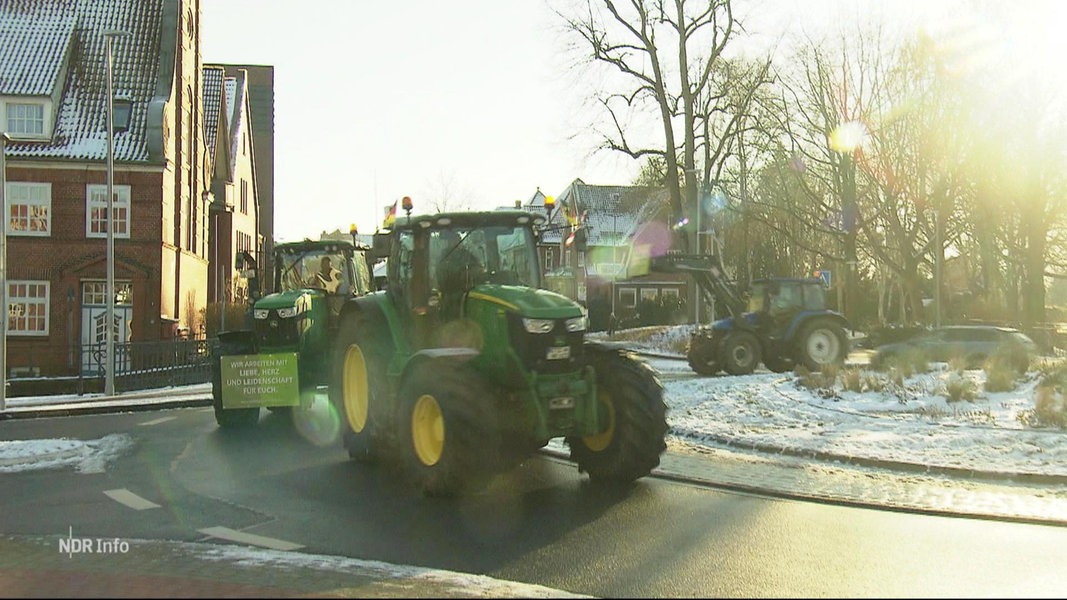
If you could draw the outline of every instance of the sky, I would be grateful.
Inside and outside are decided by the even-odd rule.
[[[385,206],[406,195],[418,202],[428,194],[472,197],[472,208],[492,208],[530,199],[539,188],[550,196],[560,193],[578,176],[592,183],[628,183],[633,174],[606,161],[586,159],[586,149],[567,144],[569,111],[548,9],[541,0],[489,0],[380,2],[341,0],[306,0],[297,13],[290,2],[251,0],[212,0],[203,4],[203,61],[273,65],[275,77],[275,232],[282,239],[301,238],[355,224],[367,234],[382,222]]]
[[[877,460],[988,472],[1067,476],[1067,447],[1064,430],[1031,426],[1024,417],[1032,410],[1040,371],[1034,369],[1018,380],[1013,392],[981,393],[972,401],[947,402],[942,392],[946,381],[953,377],[968,377],[980,391],[986,375],[980,369],[953,374],[945,363],[933,363],[930,371],[907,378],[901,388],[883,392],[849,392],[836,385],[826,394],[797,385],[796,374],[759,371],[747,376],[693,377],[685,361],[654,358],[648,360],[661,376],[668,408],[668,452],[708,454],[720,448],[774,448],[776,453],[824,453],[856,460]],[[567,592],[480,576],[340,557],[331,557],[231,545],[185,544],[196,556],[234,559],[277,567],[313,565],[348,573],[369,570],[380,576],[414,577],[470,591],[474,597],[563,597]],[[49,438],[0,441],[0,474],[68,468],[80,473],[105,473],[109,465],[135,449],[136,435],[117,433],[96,439]],[[669,356],[690,331],[689,326],[629,331],[639,347]],[[7,398],[8,410],[45,404],[99,401],[94,395]],[[318,432],[310,442],[338,447],[335,436],[322,436],[323,427],[305,427],[303,433]],[[172,399],[183,394],[203,395],[209,384],[167,390]],[[324,400],[314,405],[307,418],[325,423]],[[548,450],[567,454],[561,439],[549,442]],[[849,364],[862,368],[864,356],[854,352]],[[157,423],[161,419],[147,413],[143,425]]]
[[[471,199],[465,208],[490,209],[529,200],[539,189],[547,195],[559,195],[577,177],[590,184],[628,185],[636,175],[640,165],[617,154],[593,153],[590,139],[572,139],[590,120],[565,54],[558,21],[546,0],[407,0],[396,2],[337,0],[304,0],[298,13],[291,3],[278,0],[211,0],[203,3],[203,56],[204,62],[273,65],[275,78],[275,234],[280,239],[297,239],[355,224],[365,234],[381,224],[386,206],[407,195],[417,203],[430,196]],[[759,1],[791,15],[798,0]]]
[[[539,188],[545,195],[559,195],[576,178],[595,185],[628,185],[640,171],[638,163],[617,153],[593,152],[587,82],[570,65],[560,19],[553,11],[573,0],[406,0],[388,3],[368,0],[306,0],[298,6],[279,0],[210,0],[202,3],[202,49],[204,62],[271,65],[275,75],[275,235],[283,241],[356,226],[365,234],[381,224],[386,206],[405,196],[413,197],[417,213],[432,198],[464,199],[454,209],[490,209],[529,200]],[[779,44],[780,38],[840,31],[846,22],[894,22],[910,29],[951,25],[960,0],[735,0],[757,49]],[[1044,37],[1030,34],[1037,26],[1062,22],[1039,10],[1018,10],[1025,22],[1023,40],[1040,40]],[[1032,0],[1012,6],[1059,6],[1046,0]],[[996,37],[1000,22],[987,29]],[[1057,30],[1058,50],[1066,49]],[[1056,61],[1062,53],[1044,53]]]

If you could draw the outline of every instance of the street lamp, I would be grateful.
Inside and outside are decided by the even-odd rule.
[[[113,69],[112,48],[114,37],[129,36],[128,32],[109,30],[104,33],[106,49],[107,137],[107,202],[106,235],[107,242],[106,263],[106,278],[105,375],[105,395],[110,396],[115,394],[114,318],[116,290],[114,268],[115,257],[114,252],[114,133],[128,130],[132,109],[132,102],[128,99],[115,99],[113,92]]]
[[[0,325],[0,412],[6,411],[6,338],[8,315],[6,263],[6,234],[8,214],[6,199],[6,146],[10,139],[6,133],[0,133],[0,207],[3,207],[4,221],[0,225],[0,304],[3,321]]]

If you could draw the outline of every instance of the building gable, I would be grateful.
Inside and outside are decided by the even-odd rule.
[[[178,0],[117,0],[24,2],[0,1],[0,94],[35,95],[54,98],[54,125],[47,140],[17,140],[8,146],[8,156],[16,158],[49,158],[73,160],[104,160],[107,155],[107,69],[105,32],[116,30],[130,32],[128,36],[115,37],[112,43],[114,96],[131,99],[133,111],[129,130],[115,135],[115,160],[123,163],[162,159],[149,151],[151,123],[163,120],[158,93],[166,89],[165,103],[172,85],[173,70],[164,73],[160,66],[173,61],[175,31],[164,28],[165,15],[178,11]],[[149,114],[150,109],[160,112],[153,120]],[[161,146],[161,140],[150,145]]]

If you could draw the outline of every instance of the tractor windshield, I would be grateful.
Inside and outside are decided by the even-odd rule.
[[[481,227],[440,229],[430,232],[429,245],[431,271],[430,275],[434,286],[444,292],[465,290],[480,283],[491,283],[532,287],[540,287],[540,275],[533,236],[527,227],[487,226]]]
[[[350,264],[344,252],[323,249],[300,252],[279,252],[277,268],[280,274],[279,287],[281,291],[286,291],[312,288],[335,294],[347,294],[351,291],[350,276]]]

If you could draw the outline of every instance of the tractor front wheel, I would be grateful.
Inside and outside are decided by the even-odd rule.
[[[824,319],[816,319],[802,328],[797,342],[799,356],[797,361],[811,371],[821,371],[825,366],[833,364],[840,365],[844,363],[848,352],[848,344],[847,337],[843,328],[832,320]]]
[[[723,343],[722,350],[722,360],[725,370],[732,375],[746,375],[752,373],[761,360],[761,354],[759,341],[752,333],[745,331],[734,331],[727,336]]]
[[[397,433],[399,457],[405,470],[417,489],[425,496],[451,496],[480,490],[501,470],[501,433],[497,416],[497,393],[483,377],[466,364],[449,358],[429,359],[415,365],[400,387]]]
[[[333,359],[335,363],[329,394],[331,403],[339,417],[342,442],[350,457],[360,462],[374,462],[381,455],[381,433],[389,429],[378,421],[384,420],[384,376],[385,362],[382,344],[372,322],[364,316],[354,314],[346,317],[339,328]]]
[[[668,430],[662,385],[651,367],[628,351],[587,345],[585,351],[596,375],[596,395],[604,430],[599,433],[584,437],[572,436],[565,439],[571,450],[571,457],[577,464],[580,472],[587,472],[592,482],[611,484],[628,484],[651,473],[659,464],[661,455],[666,449],[665,437]]]

